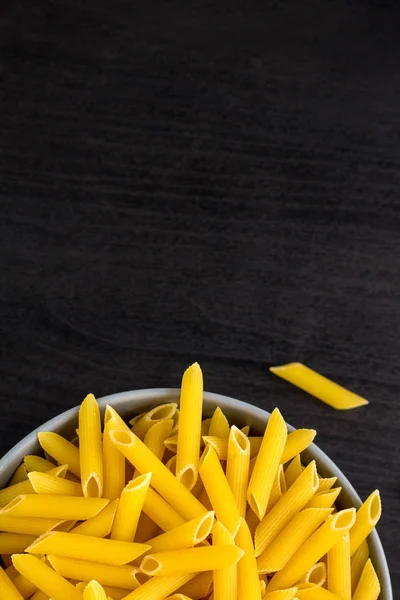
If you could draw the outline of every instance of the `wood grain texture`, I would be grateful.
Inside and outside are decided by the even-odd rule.
[[[340,466],[364,498],[377,486],[382,490],[384,513],[379,529],[391,567],[395,592],[400,586],[399,542],[400,296],[400,50],[398,2],[272,0],[189,2],[178,0],[141,3],[128,1],[4,0],[0,7],[0,234],[1,394],[0,455],[43,421],[79,402],[90,391],[100,395],[134,388],[178,385],[184,368],[194,359],[202,363],[206,389],[238,397],[270,410],[278,404],[289,423],[318,429],[318,443]],[[300,360],[370,399],[369,407],[348,413],[335,412],[269,375],[267,366],[291,360]]]

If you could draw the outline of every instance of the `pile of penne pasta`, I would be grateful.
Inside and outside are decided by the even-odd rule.
[[[359,509],[336,510],[335,503],[341,490],[335,479],[318,476],[315,460],[304,467],[300,454],[314,440],[315,430],[302,429],[289,433],[278,408],[273,411],[262,438],[249,435],[249,428],[232,426],[218,407],[211,418],[202,418],[203,378],[197,362],[184,372],[179,409],[176,403],[164,404],[133,418],[128,425],[110,405],[106,408],[103,429],[98,404],[92,393],[81,403],[76,440],[70,441],[53,432],[38,433],[44,457],[27,455],[6,489],[0,490],[0,551],[4,568],[0,568],[0,600],[68,600],[203,600],[377,600],[381,588],[369,556],[367,538],[381,515],[380,493],[375,490]]]

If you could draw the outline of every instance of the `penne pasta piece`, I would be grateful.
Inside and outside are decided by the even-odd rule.
[[[143,508],[143,512],[163,530],[165,531],[169,531],[185,523],[185,519],[158,494],[150,487],[144,501]],[[207,512],[204,508],[204,512],[202,516]]]
[[[46,517],[54,519],[75,520],[83,520],[91,518],[100,512],[108,503],[108,499],[41,495],[32,494],[19,496],[7,504],[0,512],[0,516],[6,515],[17,517]]]
[[[280,464],[277,471],[271,490],[267,508],[268,513],[287,490],[286,482],[283,465]]]
[[[302,510],[307,503],[318,488],[318,479],[316,469],[315,461],[312,461],[287,491],[278,501],[268,514],[264,518],[257,527],[255,535],[255,552],[257,557],[261,555],[265,549],[299,511]]]
[[[141,543],[147,543],[147,541],[157,536],[161,528],[143,511],[140,517],[135,537],[135,541]],[[177,516],[180,518],[180,515]]]
[[[132,429],[138,422],[138,421],[142,419],[146,414],[147,413],[143,412],[135,416],[131,419],[129,420],[129,424],[131,427]]]
[[[218,457],[220,461],[227,460],[228,450],[228,438],[219,437],[213,436],[203,436],[203,440],[205,445],[211,445],[217,453]],[[253,459],[256,457],[260,449],[263,437],[248,437],[250,445],[250,458]]]
[[[0,565],[0,598],[3,600],[23,600],[23,597],[15,587],[11,580],[7,575],[2,567]]]
[[[57,465],[41,457],[33,455],[28,455],[24,457],[24,464],[28,473],[33,471],[42,472],[47,472],[53,469]]]
[[[207,538],[211,531],[214,521],[214,512],[210,511],[202,516],[194,519],[155,538],[148,540],[148,545],[151,546],[150,553],[158,552],[162,551],[189,548],[199,544]]]
[[[332,477],[328,478],[321,478],[319,479],[319,483],[318,492],[321,492],[330,490],[336,482],[337,481],[337,477]]]
[[[237,546],[242,550],[243,555],[239,562],[237,567],[238,587],[238,600],[261,600],[261,591],[258,574],[253,542],[249,528],[243,518],[241,518],[239,528],[235,539]]]
[[[377,600],[381,590],[380,583],[370,559],[368,559],[362,573],[358,584],[353,596],[353,600]]]
[[[180,400],[180,412],[178,434],[177,459],[176,478],[189,490],[193,488],[197,480],[201,437],[201,425],[203,390],[203,379],[202,372],[198,363],[194,363],[185,371],[182,381]]]
[[[108,564],[102,564],[52,555],[48,555],[47,559],[55,571],[59,572],[64,578],[87,582],[93,579],[106,586],[117,587],[123,588],[127,590],[133,590],[141,585],[137,575],[140,574],[139,569],[128,565],[117,566]]]
[[[265,597],[264,595],[265,600],[296,600],[295,598],[298,588],[296,587],[291,587],[293,588],[284,589],[267,593],[266,593]]]
[[[298,583],[298,589],[296,593],[296,597],[300,600],[341,600],[340,598],[326,589],[320,586],[318,586],[312,583]]]
[[[327,576],[327,571],[325,562],[318,562],[310,568],[304,576],[300,578],[299,583],[311,583],[319,587],[321,587],[325,584]]]
[[[171,434],[173,434],[177,433],[179,426],[179,418],[180,412],[179,408],[177,408],[174,417],[174,424]]]
[[[361,544],[367,537],[380,519],[382,509],[381,508],[381,501],[379,491],[375,490],[364,502],[357,512],[355,524],[350,533],[350,555],[352,556]]]
[[[112,441],[131,463],[136,468],[142,473],[148,472],[152,472],[152,485],[165,499],[174,508],[186,519],[191,519],[204,513],[205,509],[197,499],[187,490],[183,484],[174,477],[166,467],[144,444],[140,439],[131,432],[112,430],[110,434]]]
[[[341,537],[352,527],[355,521],[355,509],[347,509],[330,516],[324,524],[308,538],[302,546],[287,563],[283,569],[274,575],[268,585],[267,590],[272,591],[292,586],[295,583],[336,544]]]
[[[194,572],[189,574],[168,576],[166,577],[156,577],[152,578],[146,582],[137,589],[132,592],[125,597],[124,600],[162,600],[195,577]]]
[[[241,432],[237,427],[232,426],[229,434],[228,443],[228,452],[226,470],[226,477],[239,511],[240,516],[244,517],[246,512],[246,498],[249,476],[250,452],[250,443],[246,435]]]
[[[239,510],[236,502],[215,450],[211,446],[207,446],[200,461],[199,471],[203,484],[212,506],[218,519],[228,530],[234,537],[239,526],[240,516]]]
[[[71,532],[77,534],[103,538],[110,534],[116,511],[118,506],[119,501],[118,499],[105,506],[99,513],[76,526]]]
[[[177,409],[177,403],[172,402],[164,404],[155,407],[146,413],[132,425],[132,431],[133,433],[142,440],[144,439],[145,435],[153,425],[162,421],[173,419]]]
[[[306,508],[329,508],[333,506],[342,489],[341,487],[337,487],[339,488],[334,488],[330,490],[324,491],[317,491],[314,495],[309,501],[306,506]]]
[[[245,519],[251,533],[253,540],[254,538],[255,532],[258,525],[259,525],[260,521],[257,515],[253,512],[251,508],[248,508]]]
[[[134,560],[151,548],[147,545],[100,538],[71,533],[55,532],[50,532],[43,535],[27,548],[25,551],[31,554],[50,554],[80,560],[117,565],[123,565]]]
[[[43,562],[36,557],[24,554],[15,554],[12,559],[14,565],[19,572],[36,586],[40,590],[47,594],[54,600],[82,600],[82,594],[69,582]]]
[[[297,455],[304,451],[313,441],[315,437],[317,432],[313,429],[297,429],[287,435],[287,439],[281,459],[281,463],[285,464],[291,460]]]
[[[242,426],[241,430],[244,434],[248,436],[250,431],[250,427],[251,426],[247,425],[243,427]]]
[[[282,570],[295,553],[300,549],[304,543],[329,516],[333,509],[321,509],[307,508],[296,514],[293,518],[277,536],[266,548],[262,554],[257,558],[257,564],[259,573],[271,573]]]
[[[172,596],[167,596],[169,597],[165,600],[191,600],[189,597],[182,594],[175,594]]]
[[[131,590],[127,589],[112,587],[104,585],[103,584],[103,588],[107,595],[110,600],[122,600],[129,594]],[[80,590],[83,593],[87,586],[87,582],[80,582],[76,584],[76,588]]]
[[[138,477],[127,484],[122,492],[111,531],[111,539],[131,542],[134,540],[140,515],[143,507],[144,501],[148,491],[151,479],[151,473],[147,473]]]
[[[328,580],[328,590],[340,597],[343,600],[351,600],[352,593],[351,590],[351,571],[350,548],[350,541],[349,534],[347,531],[339,540],[327,554]],[[317,584],[316,580],[312,582]]]
[[[4,507],[10,502],[17,497],[22,494],[35,494],[33,487],[29,479],[19,483],[8,487],[0,491],[0,507]],[[61,465],[63,466],[54,467],[49,473],[57,477],[64,477],[66,473],[67,469],[67,465]]]
[[[0,531],[13,533],[26,534],[36,536],[40,535],[51,529],[66,522],[54,519],[49,519],[44,517],[40,518],[22,517],[18,518],[9,516],[0,512]]]
[[[214,412],[210,422],[208,434],[209,436],[213,436],[225,438],[228,438],[230,432],[230,428],[229,423],[227,419],[220,408],[218,406]]]
[[[187,596],[194,600],[198,600],[205,597],[209,595],[212,589],[213,585],[213,575],[212,571],[207,571],[199,574],[192,578],[189,582],[178,588],[177,592],[182,595]]]
[[[66,464],[69,466],[69,470],[75,475],[80,478],[81,475],[80,470],[80,465],[79,450],[70,442],[66,440],[61,436],[52,432],[38,432],[38,440],[43,450],[60,464]]]
[[[171,434],[172,429],[173,425],[173,419],[166,419],[153,424],[147,432],[144,437],[144,443],[153,453],[158,459],[162,461],[163,459],[166,447],[165,442]]]
[[[271,372],[282,378],[329,405],[338,410],[346,410],[359,407],[369,403],[367,400],[348,390],[300,363],[293,363],[285,365],[269,368]]]
[[[237,565],[235,564],[226,568],[213,570],[213,586],[214,600],[237,600]],[[213,528],[212,537],[213,546],[219,547],[221,545],[236,545],[232,535],[220,522],[216,522]]]
[[[87,585],[84,590],[83,595],[83,600],[107,600],[106,594],[102,586],[96,581],[92,579]]]
[[[31,598],[32,595],[37,591],[37,587],[25,577],[18,572],[16,576],[13,581],[13,584],[19,592],[24,599]]]
[[[100,409],[93,394],[88,394],[82,403],[79,410],[79,436],[80,446],[79,451],[81,476],[83,495],[86,497],[97,498],[101,498],[103,493],[103,459]]]
[[[207,419],[203,419],[201,423],[201,436],[204,436],[209,435],[209,431],[211,422],[211,418],[205,418]]]
[[[48,472],[45,473],[41,472],[30,472],[28,476],[35,493],[40,494],[62,495],[69,496],[82,496],[82,489],[80,484],[75,482],[60,478],[53,475]]]
[[[351,558],[351,585],[352,593],[354,593],[366,563],[369,557],[369,551],[367,543],[365,539],[355,552]]]
[[[250,480],[247,493],[247,499],[250,506],[260,519],[264,517],[267,509],[269,498],[276,473],[278,469],[286,442],[287,436],[287,430],[286,425],[278,409],[275,409],[271,414],[265,431],[261,445]]]
[[[32,535],[16,533],[0,533],[0,554],[12,554],[17,553],[24,552],[27,547],[32,543],[33,543],[37,536],[36,535]]]
[[[177,450],[178,436],[177,432],[169,437],[164,441],[165,448],[174,454],[176,454]]]
[[[17,469],[11,479],[8,485],[10,486],[27,480],[28,476],[26,468],[24,463],[22,463]]]
[[[212,546],[192,548],[180,550],[167,551],[150,554],[144,557],[141,563],[140,568],[142,572],[149,576],[164,577],[174,575],[229,568],[237,563],[243,555],[243,551],[238,547],[231,545],[220,545],[218,546]]]
[[[48,595],[41,591],[42,590],[37,590],[30,600],[51,600]]]
[[[260,586],[261,599],[262,597],[263,599],[266,593],[266,581],[262,579],[259,580]]]
[[[165,465],[171,473],[175,476],[176,472],[176,455],[173,455],[166,463],[166,465]]]
[[[104,424],[107,424],[108,420],[115,419],[117,426],[118,429],[125,431],[130,431],[129,427],[128,426],[115,409],[109,405],[106,405],[106,407],[104,417]]]
[[[300,457],[298,453],[292,460],[286,469],[285,472],[286,488],[287,486],[287,490],[301,474],[303,470]]]
[[[125,485],[125,459],[124,455],[120,453],[111,440],[109,431],[118,429],[119,425],[117,420],[114,416],[106,422],[104,427],[103,438],[103,496],[111,500],[119,498]]]

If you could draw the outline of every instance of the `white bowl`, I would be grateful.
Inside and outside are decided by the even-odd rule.
[[[49,431],[56,432],[71,438],[75,435],[79,406],[57,416],[41,426],[23,439],[0,460],[0,489],[6,485],[16,469],[22,461],[25,455],[40,453],[40,448],[37,439],[37,432],[42,431]],[[131,417],[155,405],[171,401],[179,401],[180,390],[176,389],[163,389],[158,388],[124,392],[111,395],[98,399],[103,412],[107,404],[113,406],[122,417]],[[250,425],[255,432],[262,434],[270,415],[268,412],[244,402],[222,395],[204,392],[204,416],[210,416],[216,407],[220,406],[230,422],[241,426]],[[357,508],[361,505],[361,500],[351,484],[337,466],[314,443],[302,455],[307,463],[315,458],[319,473],[325,477],[337,476],[339,486],[343,487],[338,504],[342,508],[353,506]],[[377,532],[373,531],[369,537],[369,543],[370,555],[379,578],[382,588],[380,600],[393,600],[390,576],[384,552]],[[294,429],[288,424],[289,431]]]

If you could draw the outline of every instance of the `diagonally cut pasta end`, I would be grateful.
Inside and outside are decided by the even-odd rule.
[[[25,552],[31,554],[41,554],[40,549],[41,542],[55,535],[56,532],[52,531],[49,531],[44,533],[35,540],[31,545],[26,548]]]
[[[146,556],[142,561],[140,565],[140,568],[141,572],[149,576],[153,576],[157,574],[161,569],[162,567],[162,563],[158,560],[155,558],[151,556]]]
[[[139,490],[137,489],[147,488],[150,484],[152,473],[150,472],[139,476],[135,478],[128,482],[124,489],[127,492],[133,492]]]
[[[111,430],[109,434],[112,441],[116,446],[128,446],[134,441],[135,437],[131,431],[127,430]]]
[[[345,532],[351,529],[355,522],[356,518],[356,508],[351,508],[349,509],[345,509],[329,517],[331,528],[332,529],[337,531],[341,531]]]
[[[255,496],[251,491],[247,496],[247,500],[250,507],[257,516],[260,521],[263,519],[264,515],[262,509]]]
[[[381,501],[379,490],[375,490],[369,497],[366,502],[368,510],[369,525],[375,526],[380,519],[382,510]]]
[[[84,497],[95,498],[101,498],[102,496],[103,487],[102,482],[99,477],[97,473],[92,472],[86,481],[82,483],[82,488]]]
[[[11,511],[20,504],[24,500],[26,496],[24,495],[19,495],[12,500],[5,506],[0,510],[0,514],[5,514]]]
[[[188,465],[179,471],[181,472],[176,474],[176,478],[184,485],[187,490],[192,490],[197,481],[198,475],[198,471],[194,465]]]
[[[214,511],[210,511],[206,513],[199,523],[197,528],[194,533],[193,543],[196,545],[200,543],[207,538],[211,531],[214,523]]]
[[[230,431],[230,437],[233,443],[237,446],[238,450],[242,453],[250,452],[250,442],[248,437],[239,429],[233,424]]]

